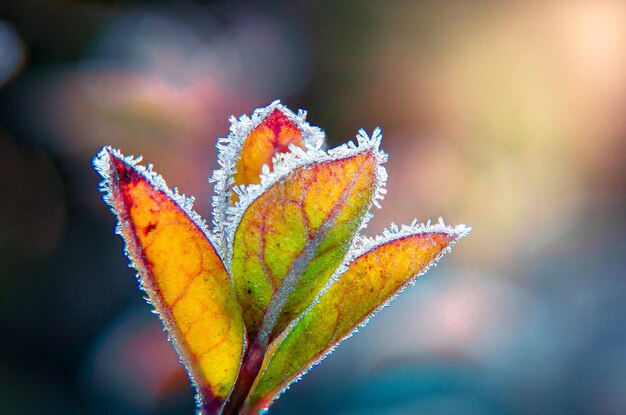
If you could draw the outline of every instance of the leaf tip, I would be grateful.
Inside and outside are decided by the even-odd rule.
[[[138,180],[139,176],[137,169],[137,163],[141,162],[142,156],[135,157],[131,156],[125,157],[120,151],[109,146],[104,146],[97,154],[92,161],[94,168],[105,180],[105,182],[110,182],[114,180],[125,182],[129,182]],[[153,171],[150,164],[146,170],[149,172]]]

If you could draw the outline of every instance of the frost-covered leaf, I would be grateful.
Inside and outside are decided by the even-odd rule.
[[[348,263],[347,268],[307,312],[282,336],[271,345],[266,357],[261,375],[248,400],[248,405],[257,412],[266,407],[291,383],[299,378],[312,366],[324,358],[339,342],[348,337],[361,325],[365,324],[372,314],[385,305],[407,285],[433,265],[452,245],[469,232],[468,228],[461,226],[450,228],[441,223],[435,226],[417,225],[404,227],[400,230],[394,227],[377,240],[369,240],[349,255],[354,259]]]
[[[381,196],[379,189],[386,173],[381,165],[385,155],[378,150],[379,136],[371,140],[364,136],[359,148],[346,148],[326,154],[316,154],[315,161],[308,161],[306,154],[284,159],[277,166],[277,172],[264,177],[261,184],[242,194],[242,206],[235,206],[233,249],[230,269],[236,294],[241,306],[248,335],[252,338],[260,337],[262,343],[268,343],[308,306],[342,261],[356,233],[363,225],[373,201]]]
[[[117,231],[126,243],[126,252],[138,274],[139,282],[162,321],[182,362],[185,366],[196,388],[198,404],[205,414],[217,414],[232,390],[239,368],[244,346],[244,328],[240,310],[234,296],[228,273],[208,237],[205,224],[191,208],[192,200],[170,191],[160,177],[148,169],[138,166],[133,158],[125,158],[117,151],[105,147],[94,161],[97,170],[103,177],[102,189],[106,193],[105,198],[118,218]]]
[[[237,195],[233,190],[234,186],[242,186],[259,183],[263,166],[267,164],[269,171],[273,170],[273,157],[278,154],[289,152],[291,146],[302,148],[321,146],[324,139],[323,133],[319,128],[311,126],[306,122],[306,112],[302,110],[296,115],[278,102],[277,100],[266,107],[257,109],[250,118],[244,115],[238,119],[231,117],[231,131],[228,137],[218,141],[218,160],[222,168],[215,171],[212,180],[216,182],[215,189],[216,194],[213,199],[215,234],[224,235],[225,219],[227,211],[229,205],[237,201]],[[222,246],[223,251],[228,247]]]
[[[231,117],[231,134],[218,142],[220,168],[211,177],[215,185],[213,231],[209,234],[202,219],[191,209],[192,200],[169,190],[160,176],[109,148],[103,149],[94,162],[104,181],[105,199],[118,217],[118,232],[124,238],[128,255],[149,298],[161,318],[197,390],[200,415],[242,415],[261,411],[291,383],[320,360],[437,260],[470,230],[464,227],[417,225],[392,229],[376,239],[361,239],[357,235],[371,217],[369,211],[384,195],[386,155],[379,148],[382,135],[377,128],[371,138],[362,130],[353,141],[325,152],[322,131],[306,123],[304,110],[296,115],[276,101],[249,116]]]
[[[296,123],[289,118],[279,108],[275,108],[260,124],[251,131],[243,142],[238,162],[236,163],[234,177],[234,185],[246,185],[259,183],[262,166],[265,164],[272,168],[272,159],[276,153],[284,153],[289,151],[289,146],[294,145],[304,149],[304,140],[301,132]]]

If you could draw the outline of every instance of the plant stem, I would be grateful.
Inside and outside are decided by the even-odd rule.
[[[244,404],[247,397],[261,368],[266,351],[268,347],[268,343],[267,339],[259,341],[259,337],[256,337],[250,344],[245,353],[240,373],[235,384],[231,395],[223,410],[223,415],[237,415]]]

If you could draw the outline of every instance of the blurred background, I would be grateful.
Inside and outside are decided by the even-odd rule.
[[[202,1],[25,0],[0,2],[0,414],[192,414],[192,391],[156,317],[151,315],[124,256],[122,240],[113,233],[115,220],[102,201],[90,160],[102,145],[113,145],[128,154],[141,154],[174,186],[197,197],[196,210],[208,218],[211,192],[207,179],[216,166],[215,139],[228,135],[228,116],[249,113],[279,97],[290,109],[307,108],[311,123],[324,128],[332,145],[354,138],[358,129],[382,126],[389,173],[388,195],[367,233],[376,234],[391,222],[445,218],[449,224],[468,223],[475,231],[448,257],[291,389],[272,408],[271,414],[625,414],[626,408],[626,4],[623,0],[435,1]]]

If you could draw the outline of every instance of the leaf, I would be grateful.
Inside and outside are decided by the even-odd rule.
[[[261,374],[248,399],[248,405],[257,411],[263,410],[291,383],[296,380],[333,350],[338,343],[349,336],[418,276],[424,273],[431,266],[463,236],[470,231],[462,225],[454,229],[440,224],[435,226],[419,225],[386,232],[385,236],[369,243],[373,248],[363,248],[352,255],[355,259],[350,263],[348,268],[286,334],[274,342],[268,351]]]
[[[284,153],[289,151],[289,145],[295,145],[304,149],[304,142],[302,134],[296,123],[288,118],[280,109],[276,108],[256,127],[250,132],[242,144],[240,156],[235,168],[234,178],[234,185],[245,185],[259,183],[261,171],[263,164],[267,164],[271,169],[273,156],[277,153]]]
[[[360,229],[376,195],[377,185],[384,169],[380,165],[382,157],[376,145],[369,143],[361,148],[347,152],[340,157],[331,157],[297,167],[268,185],[259,187],[260,194],[248,204],[239,208],[242,216],[234,220],[236,227],[233,239],[233,254],[230,268],[237,297],[241,305],[247,332],[252,340],[258,336],[261,344],[268,343],[308,306],[342,261],[356,233]]]
[[[191,209],[191,200],[170,191],[160,177],[148,169],[136,165],[136,160],[125,158],[116,150],[104,148],[93,162],[97,170],[103,177],[102,189],[107,193],[105,199],[119,219],[117,231],[126,242],[126,253],[137,271],[140,284],[159,315],[181,360],[184,364],[197,391],[197,402],[203,413],[212,414],[219,412],[234,385],[239,368],[244,346],[244,328],[240,310],[235,299],[228,273],[207,235],[204,223]]]
[[[231,116],[231,132],[227,138],[219,140],[217,145],[219,153],[218,159],[222,168],[214,172],[212,181],[216,182],[215,189],[215,195],[213,199],[215,233],[220,236],[224,235],[226,213],[229,206],[238,200],[237,194],[232,190],[236,186],[243,186],[259,183],[263,165],[267,165],[271,172],[273,168],[273,159],[277,154],[289,152],[292,145],[304,149],[308,146],[313,146],[323,143],[324,135],[320,129],[309,125],[306,121],[306,112],[301,110],[297,115],[276,101],[264,108],[257,109],[250,118],[244,115],[238,120]],[[222,254],[226,254],[227,244],[221,244]]]

